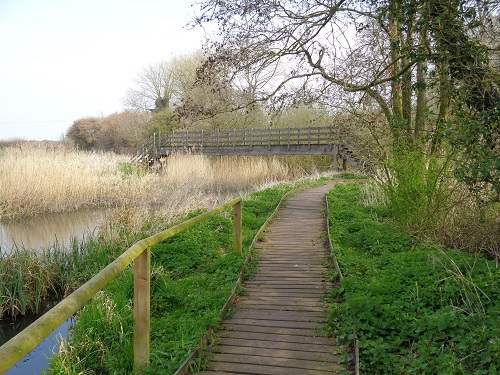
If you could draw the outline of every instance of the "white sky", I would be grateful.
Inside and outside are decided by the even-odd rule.
[[[195,8],[191,7],[192,0],[0,0],[0,139],[16,138],[42,140],[58,140],[73,122],[82,117],[107,115],[123,110],[122,99],[143,66],[201,49],[203,33],[200,29],[188,30],[185,26],[194,14]]]

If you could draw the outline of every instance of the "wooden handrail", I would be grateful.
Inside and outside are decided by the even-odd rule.
[[[167,141],[161,134],[155,137],[164,141],[158,143],[158,147],[169,147],[218,146],[216,145],[229,147],[254,145],[254,139],[265,139],[268,145],[303,145],[311,143],[311,132],[315,133],[314,144],[331,144],[332,140],[337,133],[332,127],[309,127],[305,128],[250,129],[241,129],[223,130],[177,131],[171,132],[171,138]]]
[[[234,206],[234,251],[241,256],[242,250],[242,224],[241,217],[242,199],[238,197],[216,208],[135,243],[111,263],[70,295],[63,300],[25,329],[0,347],[0,374],[4,373],[30,352],[64,322],[71,317],[82,307],[99,291],[134,261],[134,365],[137,369],[149,365],[150,355],[150,328],[149,324],[150,314],[149,306],[150,302],[150,247],[171,237],[229,208]]]
[[[339,138],[339,133],[331,126],[329,127],[280,128],[258,129],[205,130],[193,131],[174,131],[167,133],[155,133],[132,160],[133,161],[144,161],[145,155],[155,155],[159,149],[164,148],[175,149],[183,149],[214,147],[218,149],[221,147],[232,147],[247,146],[252,147],[262,145],[264,140],[267,146],[285,145],[288,149],[292,146],[301,145],[311,145],[311,133],[313,132],[316,136],[313,143],[316,145],[331,145],[334,138]]]

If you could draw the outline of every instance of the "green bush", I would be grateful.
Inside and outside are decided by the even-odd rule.
[[[333,292],[334,303],[329,316],[329,328],[339,338],[349,343],[356,331],[359,339],[361,373],[374,374],[497,374],[500,370],[500,289],[498,283],[500,279],[500,269],[492,262],[472,255],[415,242],[391,219],[391,215],[381,216],[382,208],[365,207],[361,202],[359,185],[336,186],[328,195],[331,232],[336,256],[345,277],[339,288]]]

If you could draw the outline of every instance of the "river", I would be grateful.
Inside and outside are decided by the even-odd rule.
[[[0,225],[0,253],[3,257],[17,247],[36,251],[53,246],[56,242],[61,246],[66,247],[70,245],[72,239],[80,240],[90,233],[98,231],[103,222],[108,211],[87,209],[68,213],[41,215],[22,223],[14,222]],[[18,362],[16,366],[7,371],[5,375],[37,375],[48,369],[49,359],[53,352],[58,352],[60,337],[67,337],[73,320],[69,319],[35,349]],[[38,316],[18,317],[15,322],[0,320],[0,345],[6,342],[38,318]],[[50,309],[55,302],[48,302],[44,310]]]

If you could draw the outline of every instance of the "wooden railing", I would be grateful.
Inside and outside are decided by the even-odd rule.
[[[153,144],[159,147],[194,147],[202,145],[205,147],[227,147],[259,145],[264,146],[285,145],[289,146],[294,145],[303,145],[332,144],[334,141],[334,131],[333,127],[309,127],[307,128],[286,128],[252,129],[251,130],[241,129],[205,131],[165,132],[156,133],[153,139]]]
[[[134,366],[136,370],[148,365],[150,358],[150,247],[209,218],[214,215],[234,206],[234,250],[238,255],[242,255],[242,225],[241,198],[237,198],[210,211],[137,242],[129,248],[115,260],[75,291],[16,336],[0,347],[0,374],[4,373],[30,352],[64,322],[71,317],[97,293],[121,272],[133,262],[134,266],[134,356]]]
[[[338,153],[339,145],[346,140],[332,125],[331,127],[323,127],[287,128],[217,130],[183,131],[163,132],[155,133],[133,158],[132,161],[149,162],[163,156],[178,152],[204,153],[215,155],[233,155],[258,154],[262,155],[283,154],[331,154]]]

